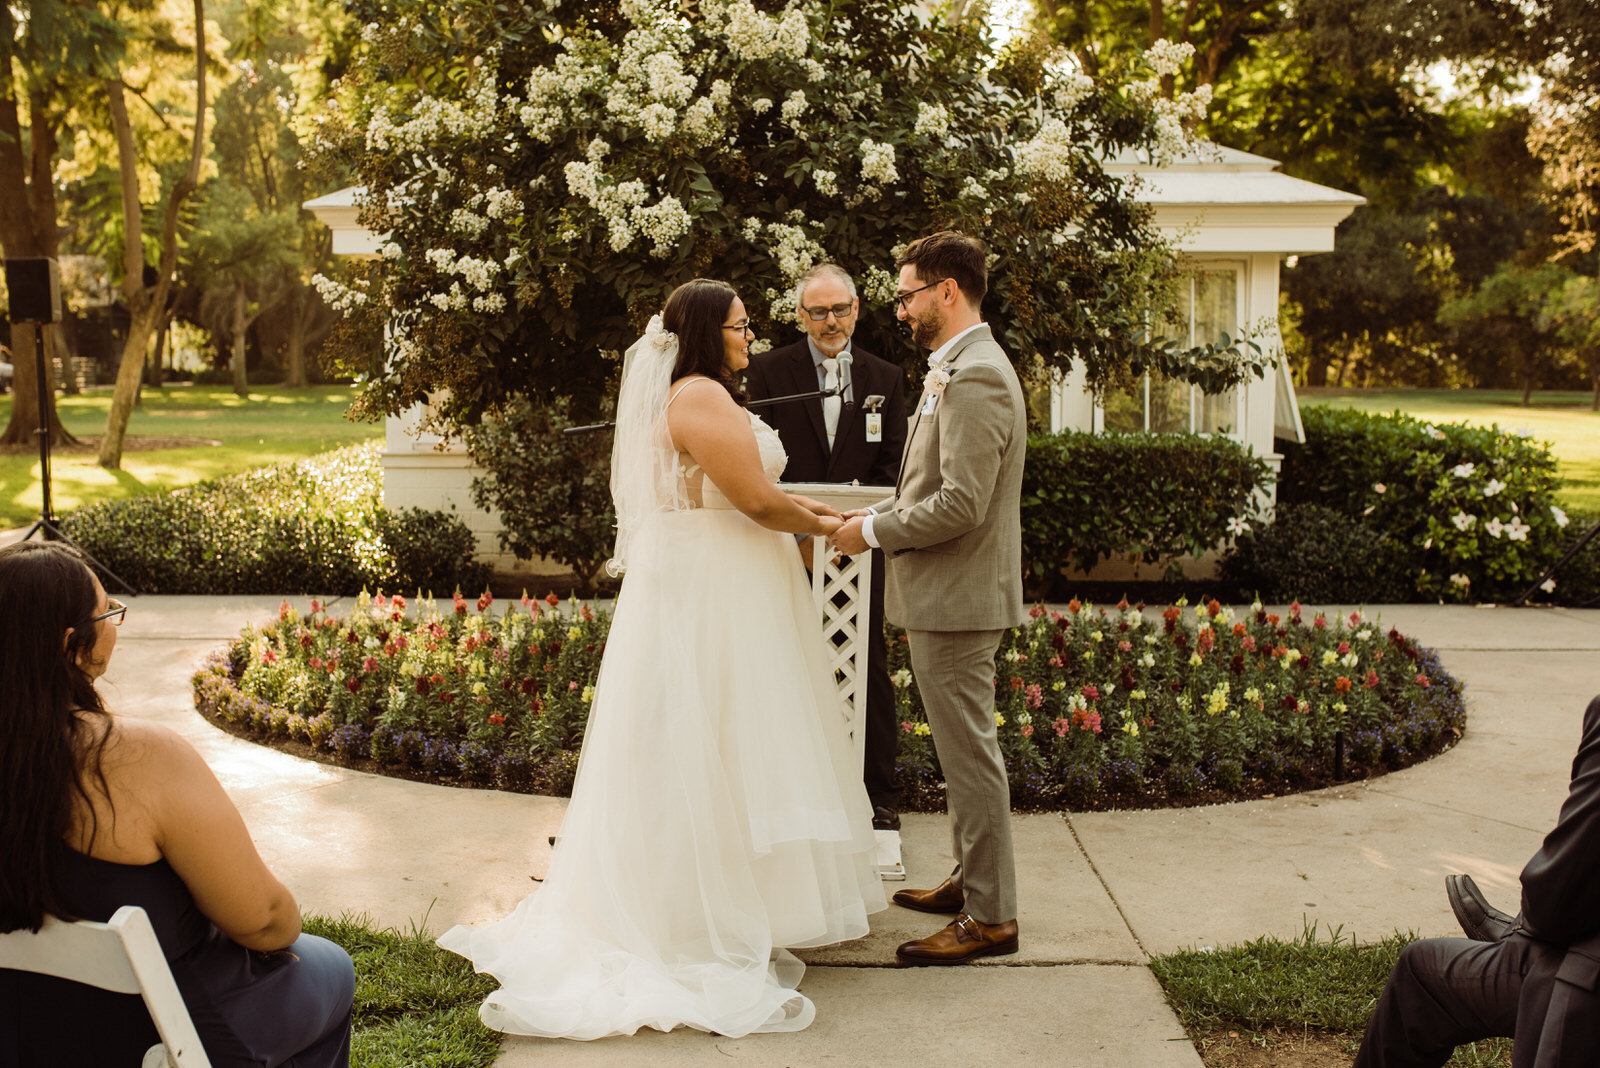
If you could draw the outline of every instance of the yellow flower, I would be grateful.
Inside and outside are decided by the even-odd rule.
[[[918,722],[913,729],[913,733],[918,736],[927,736],[931,734],[931,728],[926,722]]]
[[[1132,720],[1128,720],[1123,725],[1122,730],[1131,737],[1137,737],[1140,732],[1138,724]]]
[[[995,714],[996,727],[1002,726],[1006,723],[1006,719],[1000,712],[996,711]]]
[[[568,640],[573,641],[577,641],[582,635],[581,627],[573,626],[567,631]]]
[[[1189,659],[1190,666],[1198,666],[1203,663],[1203,659],[1198,652],[1192,653]]]
[[[586,704],[591,703],[595,695],[595,687],[591,684],[584,687],[581,694],[582,699]]]

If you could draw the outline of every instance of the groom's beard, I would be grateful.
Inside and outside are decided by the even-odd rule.
[[[934,308],[920,316],[910,318],[913,340],[920,348],[931,350],[935,348],[935,342],[944,330],[946,319],[941,309]]]

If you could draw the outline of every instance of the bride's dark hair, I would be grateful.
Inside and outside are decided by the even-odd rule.
[[[677,336],[679,343],[679,355],[672,374],[675,380],[691,375],[700,375],[719,381],[739,404],[744,405],[747,399],[735,374],[725,367],[724,321],[737,293],[731,285],[720,280],[697,278],[678,286],[667,299],[662,314],[664,328]]]

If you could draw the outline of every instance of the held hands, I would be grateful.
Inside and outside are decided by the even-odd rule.
[[[813,534],[830,537],[841,528],[842,521],[834,515],[818,515],[819,528]]]
[[[797,494],[790,494],[791,500],[817,515],[844,519],[842,514],[831,506],[811,498]]]
[[[857,510],[846,514],[849,518],[833,532],[829,539],[830,546],[838,553],[845,556],[855,555],[865,552],[870,548],[862,534],[863,517],[869,513]]]

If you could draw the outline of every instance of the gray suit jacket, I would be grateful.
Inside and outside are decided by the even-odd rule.
[[[1022,600],[1020,533],[1020,492],[1027,441],[1025,399],[1013,366],[985,324],[965,336],[948,356],[953,377],[931,412],[924,414],[928,397],[924,392],[913,412],[895,497],[879,503],[872,529],[887,558],[886,617],[909,629],[944,631],[996,630],[1021,625],[1026,618]]]

